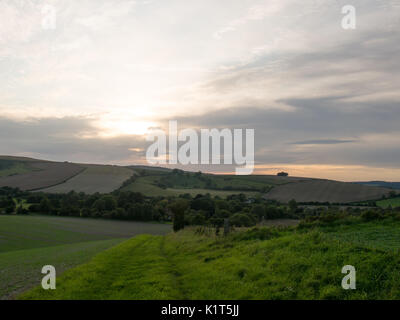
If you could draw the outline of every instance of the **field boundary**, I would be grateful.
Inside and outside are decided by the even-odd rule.
[[[87,167],[83,167],[82,170],[71,176],[67,179],[59,183],[54,184],[41,188],[38,189],[38,188],[28,190],[26,191],[35,192],[40,192],[42,190],[53,187],[63,184],[67,182],[73,178],[81,174],[89,168]],[[80,166],[82,165],[77,165]]]

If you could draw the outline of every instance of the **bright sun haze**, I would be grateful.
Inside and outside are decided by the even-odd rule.
[[[159,1],[104,0],[92,1],[50,1],[45,11],[40,1],[25,0],[21,1],[1,1],[0,6],[0,126],[3,131],[0,153],[64,161],[118,164],[145,163],[144,151],[148,145],[144,137],[150,128],[166,128],[168,120],[177,120],[181,128],[246,128],[255,130],[255,173],[275,173],[279,170],[291,171],[291,174],[351,181],[360,180],[400,180],[399,82],[400,70],[399,60],[394,52],[400,42],[400,11],[397,1],[356,0],[351,4],[358,8],[356,29],[347,30],[342,26],[344,1],[249,0]],[[233,168],[210,166],[202,170],[213,172],[231,172]]]

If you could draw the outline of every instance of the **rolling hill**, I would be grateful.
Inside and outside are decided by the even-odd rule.
[[[0,161],[8,163],[8,165],[0,171],[0,187],[5,187],[5,186],[17,188],[26,191],[32,191],[56,185],[64,182],[83,171],[85,169],[81,165],[65,162],[55,162],[25,158],[9,157],[0,157]],[[16,168],[22,168],[18,171],[16,171],[6,174]]]
[[[298,202],[320,202],[341,203],[362,202],[360,201],[377,200],[383,197],[382,195],[388,194],[391,190],[379,187],[373,187],[352,183],[338,182],[340,181],[323,180],[314,179],[312,180],[295,182],[275,187],[265,196],[268,199],[273,199],[282,202],[288,202],[292,199],[294,199]]]
[[[126,166],[82,164],[48,161],[20,157],[0,156],[0,187],[6,186],[15,187],[28,191],[40,191],[52,193],[84,192],[88,194],[98,193],[107,193],[117,190],[140,192],[146,196],[175,196],[187,193],[193,195],[209,193],[214,196],[225,197],[232,194],[243,193],[250,197],[260,195],[270,200],[275,200],[286,203],[293,199],[299,202],[316,202],[347,203],[382,199],[382,196],[389,194],[393,189],[376,186],[370,186],[357,183],[350,183],[328,180],[297,177],[283,177],[268,175],[237,176],[233,175],[216,175],[197,172],[190,172],[165,168],[146,166]]]
[[[394,182],[376,181],[370,181],[366,182],[357,182],[355,183],[369,186],[381,187],[400,190],[400,182]]]
[[[124,167],[104,165],[81,165],[86,168],[79,174],[73,177],[64,183],[48,188],[42,189],[39,191],[50,193],[67,193],[71,191],[79,192],[83,192],[87,194],[92,194],[97,192],[102,193],[109,193],[119,188],[123,182],[130,178],[133,174],[133,171]]]

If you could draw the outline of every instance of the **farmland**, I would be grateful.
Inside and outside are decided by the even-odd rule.
[[[342,203],[350,203],[352,202],[381,199],[382,195],[386,195],[392,190],[378,187],[371,187],[357,184],[326,180],[320,180],[314,179],[312,180],[288,183],[284,185],[274,187],[270,192],[265,195],[266,199],[272,199],[288,203],[292,198],[299,202],[319,202]]]
[[[109,193],[120,187],[124,181],[130,178],[134,172],[127,168],[115,166],[97,165],[85,165],[85,168],[83,172],[63,183],[49,188],[42,189],[39,191],[50,193],[67,193],[71,191],[80,192],[84,192],[88,194],[92,194],[97,192],[102,193]]]
[[[0,187],[6,186],[20,189],[30,191],[52,186],[59,184],[80,173],[84,168],[78,165],[70,163],[51,162],[45,161],[36,161],[24,162],[16,161],[14,166],[22,168],[29,166],[30,170],[20,170],[19,174],[11,175],[0,177]]]
[[[16,175],[25,173],[29,172],[33,170],[34,169],[27,164],[23,162],[16,162],[11,160],[1,159],[0,157],[0,177],[4,177]]]
[[[0,299],[9,298],[15,294],[39,283],[42,276],[40,272],[42,266],[48,264],[54,265],[60,274],[67,269],[88,261],[92,256],[117,244],[135,235],[144,233],[151,234],[164,234],[170,231],[170,225],[143,223],[112,221],[76,218],[72,218],[37,216],[0,216]]]
[[[377,205],[382,208],[388,208],[389,206],[393,208],[395,208],[400,207],[400,197],[396,197],[398,198],[394,198],[377,201]]]
[[[140,177],[136,178],[134,182],[122,188],[122,191],[126,191],[139,192],[147,196],[178,196],[181,194],[189,194],[195,196],[198,194],[205,194],[209,193],[210,195],[215,196],[225,197],[232,194],[236,194],[243,193],[251,196],[256,194],[256,192],[250,192],[218,190],[202,188],[185,188],[181,187],[167,188],[162,188],[157,185],[157,183],[159,176],[155,175],[151,176]]]
[[[22,295],[21,299],[400,299],[400,280],[398,276],[400,261],[397,251],[400,246],[399,237],[400,221],[390,220],[363,222],[356,219],[350,220],[344,227],[340,224],[333,224],[328,228],[322,227],[307,229],[301,228],[275,229],[255,229],[233,233],[227,238],[219,237],[210,229],[191,228],[164,236],[138,236],[96,256],[87,263],[68,271],[58,280],[57,290],[47,291],[37,288]],[[357,271],[357,290],[343,290],[341,286],[342,275],[341,270],[344,265],[354,265]],[[375,228],[386,233],[376,234],[373,238],[372,233]]]
[[[275,200],[286,203],[293,199],[299,202],[316,202],[347,203],[379,200],[386,195],[392,190],[381,187],[368,186],[361,184],[297,177],[262,175],[239,176],[231,175],[216,175],[198,172],[188,172],[180,170],[145,166],[132,166],[126,167],[110,165],[77,164],[65,162],[52,162],[27,158],[9,157],[2,156],[0,160],[0,186],[18,187],[22,190],[31,190],[49,193],[67,193],[71,191],[82,192],[89,194],[100,193],[110,193],[120,188],[124,191],[139,192],[149,197],[160,196],[178,196],[184,194],[195,196],[199,194],[208,194],[225,198],[230,195],[242,193],[250,197],[262,195],[269,200]]]

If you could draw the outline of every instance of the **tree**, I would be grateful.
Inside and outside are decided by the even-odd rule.
[[[288,204],[289,204],[289,207],[292,213],[293,213],[297,210],[298,206],[296,201],[294,200],[296,199],[291,199],[293,200],[290,200]]]
[[[254,220],[253,222],[251,218],[251,217],[246,214],[242,213],[235,213],[230,219],[231,224],[238,227],[249,227],[255,224]]]
[[[287,172],[280,172],[276,175],[279,176],[287,177],[289,174]]]
[[[256,216],[256,217],[260,219],[264,216],[265,216],[265,206],[262,204],[257,204],[253,206],[251,210],[251,213]]]
[[[184,216],[185,212],[189,206],[189,202],[185,199],[180,199],[173,202],[170,206],[170,208],[173,214],[173,230],[176,232],[184,228],[185,219]]]
[[[40,212],[46,214],[50,213],[51,209],[51,205],[49,200],[47,198],[43,198],[41,202],[40,203],[39,208]]]

